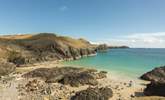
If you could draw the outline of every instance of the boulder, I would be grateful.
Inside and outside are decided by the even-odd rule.
[[[63,75],[70,73],[78,73],[86,71],[91,73],[95,71],[96,70],[90,69],[79,68],[69,67],[55,67],[53,68],[39,68],[29,72],[23,75],[23,77],[31,77],[31,78],[35,77],[39,77],[43,79],[56,77],[60,75],[60,76]]]
[[[0,76],[8,75],[9,74],[13,72],[14,71],[15,71],[16,66],[14,64],[5,62],[0,62]]]
[[[71,96],[71,100],[107,100],[113,96],[113,93],[111,89],[107,87],[104,87],[100,88],[89,88],[85,90],[83,90],[79,92],[77,92],[72,98]]]
[[[82,72],[78,73],[74,72],[75,73],[69,73],[64,75],[62,79],[57,82],[67,85],[69,84],[69,85],[77,87],[80,85],[86,85],[84,84],[93,85],[97,85],[98,83],[94,76],[91,74],[87,72]]]
[[[9,55],[8,56],[8,60],[7,58],[8,62],[15,64],[18,68],[21,64],[22,65],[26,63],[26,61],[25,56],[24,58],[20,52],[12,51],[10,51]]]
[[[154,69],[153,70],[146,73],[139,78],[150,81],[156,81],[154,82],[160,81],[164,81],[165,83],[165,66],[161,66],[163,67],[159,67]]]
[[[148,96],[165,96],[165,66],[161,66],[163,67],[159,67],[154,69],[153,70],[148,72],[141,76],[141,79],[147,80],[152,82],[151,83],[147,85],[145,89],[144,90],[144,94]]]
[[[107,72],[105,71],[101,71],[97,73],[96,73],[95,77],[97,78],[95,79],[100,79],[108,77],[106,76]]]
[[[56,67],[54,68],[39,68],[27,73],[22,76],[24,77],[33,78],[38,77],[44,80],[48,83],[52,83],[57,82],[62,84],[74,86],[84,85],[88,84],[86,85],[97,85],[97,79],[100,78],[98,79],[105,77],[105,72],[97,72],[97,70],[93,69],[76,68],[70,67]]]
[[[147,86],[144,90],[144,94],[148,96],[165,96],[165,83],[163,82],[153,82],[155,81],[152,82],[149,84]]]

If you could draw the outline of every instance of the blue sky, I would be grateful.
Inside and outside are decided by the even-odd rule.
[[[61,35],[65,35],[75,37],[82,37],[87,39],[95,43],[102,43],[104,42],[113,45],[128,45],[132,47],[165,47],[165,0],[0,0],[0,34],[6,34],[27,33],[50,32],[57,33]]]

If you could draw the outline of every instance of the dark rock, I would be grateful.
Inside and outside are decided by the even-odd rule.
[[[40,85],[38,80],[34,79],[34,80],[28,82],[25,86],[26,93],[27,92],[31,92],[35,91],[39,89],[39,85]]]
[[[26,61],[25,56],[24,58],[21,54],[21,53],[15,51],[11,51],[9,54],[8,58],[8,62],[14,63],[18,68],[21,64],[22,65],[26,63]]]
[[[107,87],[103,88],[100,88],[99,91],[105,99],[105,100],[113,96],[113,93],[111,89]]]
[[[120,48],[124,49],[131,48],[127,46],[110,46],[107,48],[112,49],[120,49]]]
[[[155,81],[152,82],[149,84],[147,86],[144,90],[144,94],[148,96],[165,96],[165,83],[163,82],[153,82]]]
[[[151,83],[147,85],[147,86],[144,90],[144,94],[148,96],[165,96],[165,66],[161,66],[163,67],[156,68],[149,72],[148,72],[141,76],[142,79],[146,80],[151,81]]]
[[[132,94],[131,93],[130,97],[133,98],[136,96]]]
[[[107,51],[108,50],[108,46],[106,44],[103,44],[99,45],[96,49],[96,51],[99,51],[97,52],[102,51],[100,52],[104,51]]]
[[[88,55],[88,53],[87,49],[80,49],[80,54],[81,56]]]
[[[92,85],[96,85],[98,83],[96,79],[97,78],[99,77],[99,79],[103,77],[105,77],[105,72],[103,72],[98,73],[97,70],[93,69],[76,68],[70,67],[59,67],[61,68],[56,67],[54,68],[42,68],[36,69],[23,75],[23,77],[33,78],[36,77],[40,77],[40,78],[45,80],[45,82],[50,83],[58,82],[62,84],[74,86],[85,85],[85,84]],[[101,75],[99,74],[101,73]]]
[[[114,95],[113,94],[113,93],[111,89],[106,87],[104,88],[89,88],[85,90],[83,90],[79,92],[76,93],[75,96],[71,97],[71,100],[107,100]]]
[[[63,84],[68,85],[68,84],[72,86],[76,86],[76,87],[80,85],[86,85],[84,84],[93,85],[97,85],[98,84],[97,80],[93,77],[94,76],[87,72],[81,72],[79,73],[73,73],[65,74],[64,77],[60,80],[58,82]]]
[[[101,71],[95,75],[97,80],[98,79],[106,78],[107,76],[106,77],[107,72],[105,71]]]
[[[56,75],[58,76],[54,77],[53,76],[49,78],[46,78],[46,81],[44,82],[49,83],[54,83],[58,82],[63,79],[64,75]]]
[[[15,71],[16,66],[15,65],[10,63],[0,62],[0,76],[8,75],[9,74],[13,72],[14,71]]]
[[[33,78],[34,77],[39,77],[43,79],[54,78],[55,76],[58,80],[57,75],[59,78],[62,74],[62,76],[69,73],[77,72],[78,73],[82,71],[87,71],[85,69],[81,68],[66,67],[55,67],[53,68],[39,68],[32,71],[23,75],[23,77],[29,77]]]
[[[154,82],[159,81],[164,81],[165,83],[165,66],[161,66],[163,67],[159,67],[154,69],[153,70],[146,73],[139,78],[150,81],[156,81]]]

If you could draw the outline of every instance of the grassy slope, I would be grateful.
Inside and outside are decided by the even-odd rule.
[[[14,35],[0,36],[0,59],[2,58],[6,58],[8,54],[8,52],[14,50],[19,51],[23,51],[25,55],[29,54],[30,56],[31,52],[30,52],[24,47],[30,46],[34,49],[35,48],[39,48],[43,49],[47,48],[48,45],[56,43],[60,44],[61,47],[65,49],[65,48],[69,46],[77,49],[84,48],[92,48],[96,46],[89,43],[89,42],[83,39],[74,39],[69,37],[63,36],[58,36],[54,34],[50,34],[42,33],[43,34],[29,35],[31,34],[19,35]]]

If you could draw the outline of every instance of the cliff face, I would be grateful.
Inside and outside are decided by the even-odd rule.
[[[104,52],[108,50],[108,46],[105,44],[101,44],[97,46],[96,51],[99,52]]]
[[[54,35],[56,34],[41,33],[40,34],[34,35],[27,35],[9,36],[4,36],[0,37],[0,53],[2,54],[0,57],[0,59],[6,60],[7,62],[11,62],[17,65],[18,66],[22,64],[38,62],[38,61],[55,60],[63,60],[76,59],[93,54],[96,54],[95,50],[95,46],[91,44],[87,41],[83,39],[75,39],[68,37],[60,36]]]

